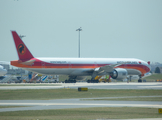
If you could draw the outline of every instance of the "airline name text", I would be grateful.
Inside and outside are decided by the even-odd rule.
[[[120,63],[127,64],[140,64],[138,62],[134,61],[117,61],[117,64],[122,64]]]
[[[50,61],[50,63],[59,64],[64,64],[68,62],[64,61]]]

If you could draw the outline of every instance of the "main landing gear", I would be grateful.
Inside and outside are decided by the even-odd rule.
[[[66,82],[64,83],[76,83],[76,80],[74,79],[69,79],[64,81]]]
[[[76,80],[77,76],[69,76],[69,79],[67,79],[66,78],[65,83],[76,83]]]
[[[99,83],[99,80],[90,79],[86,81],[88,82],[86,83]]]
[[[141,75],[139,75],[139,79],[138,82],[142,82]]]

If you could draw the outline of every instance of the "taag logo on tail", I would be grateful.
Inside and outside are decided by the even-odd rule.
[[[19,44],[17,49],[18,49],[19,54],[21,55],[25,54],[26,50],[25,46],[23,45],[25,44]]]
[[[18,54],[19,60],[23,60],[24,61],[34,58],[33,56],[27,47],[16,32],[17,31],[11,31],[14,41],[16,48]]]

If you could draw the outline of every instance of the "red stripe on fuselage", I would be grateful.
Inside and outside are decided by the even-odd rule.
[[[68,68],[74,69],[72,68],[80,69],[85,68],[89,69],[93,69],[99,67],[101,67],[109,64],[56,64],[44,62],[34,58],[35,59],[30,59],[32,60],[36,60],[33,65],[25,65],[20,63],[22,62],[17,60],[15,61],[11,61],[11,65],[18,67],[27,68],[36,68],[40,69],[43,68],[47,68],[51,69],[49,68],[58,69],[56,68],[61,69],[70,69]],[[146,66],[141,64],[124,64],[122,65],[121,65],[115,68],[118,68],[133,69],[139,70],[142,74],[143,75],[151,70]]]

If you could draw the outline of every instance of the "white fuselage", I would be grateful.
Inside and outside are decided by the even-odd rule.
[[[123,65],[119,67],[126,69],[130,75],[138,75],[148,71],[143,69],[145,67],[149,69],[149,64],[148,66],[147,62],[138,59],[130,58],[34,58],[35,60],[34,64],[32,66],[26,67],[24,69],[35,72],[43,74],[58,75],[70,75],[83,76],[92,75],[93,70],[96,68],[98,68],[106,65],[117,64],[125,62],[129,62],[127,64],[123,64]],[[105,74],[107,73],[102,73]]]

